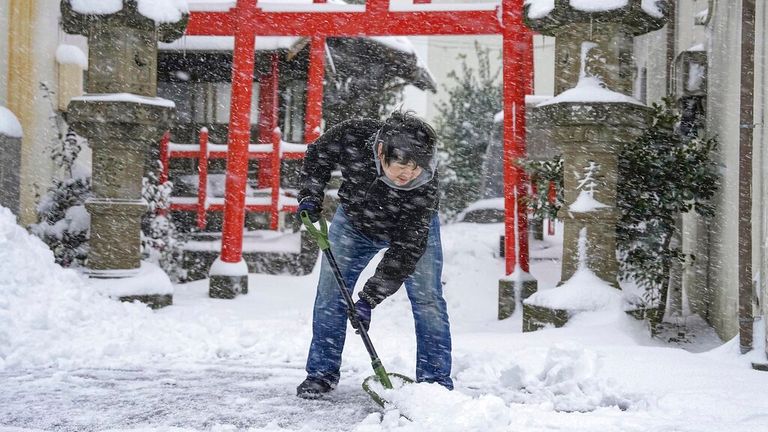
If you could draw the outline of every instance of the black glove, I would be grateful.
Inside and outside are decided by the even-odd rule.
[[[360,298],[354,305],[356,315],[360,325],[364,328],[367,332],[370,326],[372,308],[368,302]],[[359,330],[358,326],[356,325],[354,320],[351,320],[352,324],[355,329]]]
[[[316,222],[320,219],[321,215],[322,207],[318,202],[313,199],[309,197],[304,197],[300,202],[297,211],[300,217],[303,211],[306,211],[311,222]]]

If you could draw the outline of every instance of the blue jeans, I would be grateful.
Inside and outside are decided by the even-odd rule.
[[[436,382],[450,389],[454,387],[451,377],[451,338],[446,304],[442,294],[441,276],[443,261],[439,222],[436,214],[431,223],[426,251],[418,262],[414,273],[406,279],[405,284],[414,317],[417,345],[416,382]],[[313,335],[306,367],[308,377],[323,380],[333,385],[338,384],[347,323],[347,308],[327,259],[323,255],[313,315]],[[332,251],[349,290],[353,290],[362,271],[380,250],[389,246],[386,242],[371,240],[355,229],[339,206],[328,232]]]

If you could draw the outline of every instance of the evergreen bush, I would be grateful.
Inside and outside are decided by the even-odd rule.
[[[441,169],[441,211],[448,217],[454,216],[472,202],[480,199],[482,184],[482,167],[487,148],[497,134],[497,125],[494,121],[494,117],[502,108],[502,88],[499,78],[500,68],[492,70],[490,64],[490,50],[475,43],[475,49],[479,67],[475,69],[467,63],[466,56],[460,56],[461,63],[460,72],[452,71],[447,75],[453,84],[444,87],[448,94],[448,99],[437,106],[436,130],[440,143]]]

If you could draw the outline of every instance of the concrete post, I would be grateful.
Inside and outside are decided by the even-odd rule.
[[[121,286],[120,291],[110,290],[110,294],[123,300],[141,300],[156,308],[172,303],[172,287],[168,278],[161,270],[141,262],[140,240],[141,218],[147,206],[141,195],[146,155],[150,145],[156,145],[171,123],[174,113],[174,103],[157,97],[157,41],[170,42],[183,36],[188,16],[181,13],[178,22],[158,23],[139,12],[136,0],[123,0],[122,8],[112,13],[98,14],[91,11],[76,11],[69,0],[62,0],[61,5],[62,21],[64,32],[87,36],[89,45],[89,62],[86,95],[72,99],[68,107],[67,120],[77,133],[87,138],[93,151],[93,197],[85,203],[91,217],[91,234],[88,266],[90,278],[105,280],[105,287]]]

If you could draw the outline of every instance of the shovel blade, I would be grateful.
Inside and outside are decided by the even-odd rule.
[[[385,399],[382,392],[391,388],[385,385],[377,375],[373,375],[366,378],[362,383],[362,387],[371,397],[376,403],[382,407],[391,402]],[[386,373],[387,376],[392,385],[391,389],[396,390],[401,388],[406,385],[414,382],[414,380],[401,374],[395,373]]]

